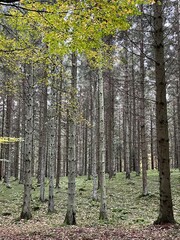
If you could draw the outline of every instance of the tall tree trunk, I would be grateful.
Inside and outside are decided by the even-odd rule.
[[[140,85],[141,91],[140,110],[140,116],[141,122],[140,120],[141,132],[141,144],[142,162],[142,178],[143,186],[142,193],[145,197],[148,193],[147,178],[147,167],[148,159],[147,152],[146,133],[145,111],[145,83],[144,85],[145,80],[145,76],[144,57],[144,35],[143,37],[144,31],[143,21],[141,17],[141,24],[140,22],[141,28],[141,32],[140,51],[141,51],[140,56]],[[143,15],[143,6],[141,6],[141,11]]]
[[[154,39],[155,61],[155,67],[156,89],[156,120],[157,142],[158,157],[159,167],[159,171],[160,193],[160,206],[158,219],[153,223],[158,224],[175,223],[173,212],[172,198],[171,194],[170,173],[169,145],[168,129],[167,110],[166,90],[165,71],[164,48],[164,44],[163,21],[163,14],[164,0],[156,0],[154,4]]]
[[[75,150],[75,142],[76,136],[75,138],[76,132],[76,126],[74,118],[75,118],[76,111],[76,107],[74,108],[72,107],[69,112],[68,118],[69,124],[69,136],[68,157],[68,197],[67,210],[64,222],[68,225],[76,225],[76,219],[75,198],[75,190],[76,166],[76,162],[75,155],[76,157]],[[77,57],[73,52],[72,57],[72,71],[71,88],[72,86],[71,93],[71,101],[72,105],[76,102],[76,98],[77,78]]]
[[[25,67],[25,75],[26,73],[25,86],[25,108],[26,112],[25,117],[25,136],[24,141],[25,145],[24,160],[24,190],[23,203],[22,210],[20,218],[29,220],[32,216],[31,211],[31,190],[32,186],[31,177],[31,167],[32,151],[32,147],[33,127],[33,115],[32,117],[33,111],[33,68],[32,64],[27,64]]]
[[[26,100],[26,79],[23,79],[22,86],[22,103],[20,104],[21,106],[21,135],[23,139],[25,140],[25,131],[26,125],[25,127],[26,117],[26,103],[27,105]],[[25,158],[25,141],[24,141],[21,143],[21,147],[20,164],[20,172],[19,183],[22,184],[24,183],[24,169],[25,165],[24,167],[25,161],[24,162]]]
[[[127,62],[126,61],[125,68],[125,74],[124,91],[124,113],[123,119],[124,123],[123,137],[124,153],[124,166],[126,174],[126,179],[130,179],[130,160],[129,137],[129,130],[130,132],[129,125],[129,86],[128,69],[128,54],[126,48],[125,51],[125,58]],[[127,45],[127,39],[125,39],[125,45]]]
[[[98,94],[99,98],[99,142],[99,148],[100,166],[100,182],[101,180],[100,187],[101,194],[100,205],[100,212],[99,219],[106,220],[107,218],[107,212],[106,193],[106,188],[105,169],[105,128],[104,109],[104,86],[103,79],[102,70],[103,69],[99,68],[99,74],[98,78],[99,82],[99,90]]]
[[[19,174],[19,149],[20,143],[18,142],[15,143],[14,158],[14,176],[17,181]],[[16,126],[15,137],[18,138],[20,137],[20,99],[18,102],[17,109],[18,107],[17,112]]]
[[[66,131],[66,150],[65,165],[65,172],[66,174],[64,175],[68,176],[69,168],[69,163],[68,159],[69,153],[69,109],[67,109],[67,116]]]
[[[96,108],[97,98],[97,94],[96,87],[97,89],[97,84],[95,81],[94,86],[94,92],[93,89],[92,78],[91,80],[91,147],[92,145],[91,149],[92,153],[91,152],[92,162],[92,166],[93,184],[93,189],[92,198],[93,200],[97,200],[97,190],[98,186],[97,179],[97,160],[96,155],[97,157],[96,150],[96,144],[97,140],[96,131]],[[95,100],[94,98],[95,96]]]
[[[112,72],[109,68],[106,73],[107,79],[108,88],[107,105],[106,115],[107,121],[107,141],[106,145],[107,149],[107,156],[108,168],[109,178],[111,179],[114,175],[115,174],[114,169],[114,147],[114,80],[112,76]]]
[[[60,82],[59,97],[58,102],[59,106],[58,110],[59,108],[58,115],[58,145],[57,160],[57,164],[56,181],[56,188],[57,188],[61,187],[59,185],[61,173],[61,166],[62,156],[61,158],[62,154],[62,150],[61,147],[62,149],[61,138],[61,133],[62,123],[61,125],[62,117],[62,105],[61,107],[62,101],[62,78],[61,76]]]
[[[42,100],[41,98],[42,104],[42,111],[40,131],[39,148],[39,164],[40,182],[40,201],[43,202],[45,201],[45,177],[46,159],[47,154],[46,152],[47,134],[47,87],[43,82],[42,89]]]
[[[178,139],[177,143],[178,155],[177,153],[178,159],[178,167],[180,171],[180,19],[179,15],[180,9],[180,4],[178,0],[177,1],[177,9],[176,13],[177,17],[177,31],[176,29],[177,36],[178,40],[177,38],[178,44],[178,77],[177,81],[178,79],[177,86],[177,115],[178,119],[177,124],[177,130],[178,128],[177,135]]]
[[[11,133],[11,124],[12,108],[12,96],[10,94],[12,93],[8,93],[7,98],[6,104],[7,106],[6,112],[5,129],[5,135],[6,137],[10,137]],[[5,170],[4,181],[6,185],[6,187],[10,188],[10,177],[11,173],[10,170],[11,161],[10,150],[10,144],[6,144],[5,146],[5,150],[4,155],[5,153],[5,158],[7,161],[5,163]]]
[[[150,122],[150,126],[151,140],[151,168],[153,171],[155,166],[154,165],[154,136],[153,132],[154,134],[153,127],[153,113],[151,112]]]
[[[135,166],[137,166],[137,145],[137,128],[136,105],[136,93],[135,86],[136,88],[135,81],[135,73],[134,68],[135,66],[133,52],[133,48],[132,50],[132,57],[131,55],[132,61],[132,94],[133,98],[132,103],[133,122],[132,127],[132,170],[135,171],[136,171],[137,176],[139,173],[139,169]]]
[[[4,132],[5,118],[5,101],[3,97],[3,102],[2,117],[2,121],[1,132],[1,136],[4,137]],[[2,180],[3,176],[3,163],[4,162],[0,161],[0,181]],[[1,146],[0,159],[3,159],[4,151],[4,147],[2,144]]]
[[[52,82],[51,84],[50,95],[50,105],[49,128],[49,167],[49,196],[48,207],[48,211],[49,213],[53,213],[55,211],[54,206],[54,173],[55,155],[55,116],[55,99],[56,99],[54,87]],[[56,80],[52,79],[53,82]]]

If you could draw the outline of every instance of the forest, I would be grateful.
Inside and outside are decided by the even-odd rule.
[[[180,76],[180,0],[66,0],[0,0],[0,240],[22,239],[98,240],[144,240],[180,240]]]

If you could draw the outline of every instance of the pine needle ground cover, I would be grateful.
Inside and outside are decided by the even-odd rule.
[[[103,239],[127,239],[157,239],[176,240],[180,239],[180,230],[179,225],[173,226],[168,225],[161,227],[152,225],[153,221],[157,218],[158,212],[159,199],[158,171],[148,171],[148,179],[149,195],[144,198],[141,194],[142,185],[141,178],[132,173],[131,180],[126,180],[124,173],[118,173],[112,180],[106,179],[107,185],[108,221],[102,222],[98,220],[99,214],[99,201],[92,201],[92,180],[89,180],[85,177],[77,177],[76,185],[77,199],[77,226],[62,226],[66,212],[67,192],[67,178],[62,178],[60,188],[55,190],[55,203],[56,213],[52,214],[47,214],[47,202],[43,203],[39,202],[39,188],[33,179],[32,199],[33,219],[29,221],[18,220],[21,211],[23,186],[12,180],[11,184],[12,188],[6,188],[2,181],[0,184],[0,239],[48,239],[71,240],[80,239],[84,240]],[[172,171],[172,189],[174,208],[174,213],[176,221],[180,223],[180,176],[179,171]],[[46,183],[48,189],[48,180]],[[48,190],[47,192],[48,199]]]

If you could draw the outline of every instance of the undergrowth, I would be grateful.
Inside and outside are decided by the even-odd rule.
[[[98,220],[99,216],[99,201],[92,201],[92,180],[87,180],[87,177],[77,177],[76,182],[77,224],[82,227],[99,226],[101,225],[116,226],[120,225],[126,227],[142,227],[152,224],[158,215],[159,203],[159,194],[158,171],[148,171],[148,183],[149,195],[142,197],[142,183],[141,176],[137,176],[132,172],[130,180],[125,180],[125,173],[118,173],[113,179],[109,180],[107,175],[106,181],[107,185],[107,197],[108,217],[108,221],[104,222]],[[55,198],[54,196],[56,213],[49,215],[47,213],[47,202],[43,203],[39,202],[39,188],[36,183],[36,179],[33,179],[32,202],[32,210],[33,218],[30,222],[38,223],[42,226],[55,227],[62,226],[65,217],[67,200],[67,178],[63,177],[60,181],[60,188],[55,189]],[[0,186],[0,226],[5,227],[14,224],[16,225],[21,224],[29,224],[24,221],[19,222],[18,219],[20,215],[22,205],[23,185],[18,184],[18,182],[11,180],[11,188],[7,188],[1,181]],[[180,207],[180,175],[179,171],[172,171],[171,179],[172,183],[172,192],[174,208],[175,221],[180,222],[180,215],[179,211]],[[46,180],[46,198],[48,198],[48,180]]]

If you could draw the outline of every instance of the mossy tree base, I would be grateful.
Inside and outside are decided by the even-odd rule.
[[[176,222],[173,217],[158,217],[158,218],[156,221],[155,220],[153,224],[155,225],[159,225],[172,224],[176,224]]]
[[[23,219],[28,220],[32,219],[32,215],[31,212],[21,212],[20,219]]]
[[[76,225],[76,215],[75,211],[71,210],[72,211],[67,211],[66,216],[64,222],[64,224],[69,225]]]
[[[107,213],[103,211],[100,211],[99,220],[107,221],[108,220]]]

